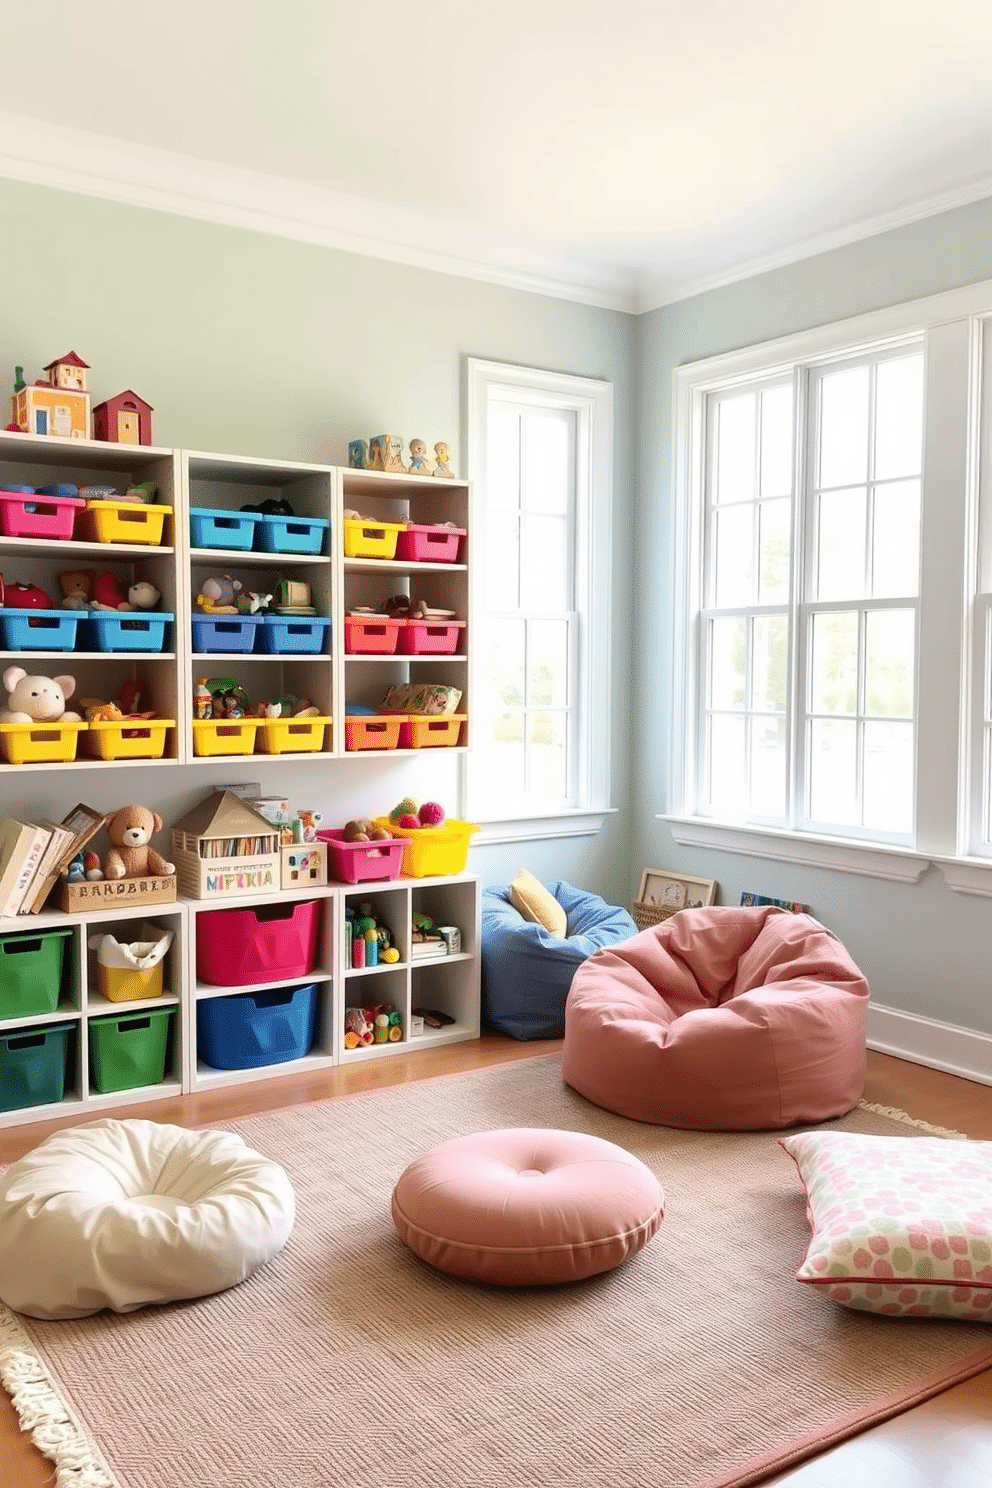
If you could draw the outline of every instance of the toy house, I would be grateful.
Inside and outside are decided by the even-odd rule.
[[[93,439],[135,445],[150,445],[152,441],[151,422],[153,407],[128,388],[115,396],[95,406],[93,410]]]
[[[90,438],[90,396],[86,388],[87,364],[73,351],[44,367],[47,377],[30,386],[24,383],[18,367],[14,393],[11,398],[11,428],[30,434],[68,438]]]
[[[246,802],[231,792],[215,792],[178,822],[172,831],[173,853],[181,894],[197,899],[226,898],[280,889],[280,830]]]
[[[48,375],[47,381],[48,385],[59,389],[83,392],[87,391],[86,373],[89,367],[73,350],[69,353],[45,366],[44,370]]]

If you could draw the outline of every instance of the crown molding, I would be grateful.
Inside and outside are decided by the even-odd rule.
[[[0,177],[295,240],[607,309],[632,313],[635,305],[635,276],[631,271],[607,265],[569,259],[469,225],[439,213],[383,205],[299,182],[0,111]]]

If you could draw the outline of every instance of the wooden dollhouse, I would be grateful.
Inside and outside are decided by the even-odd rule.
[[[176,824],[172,832],[173,851],[180,891],[186,897],[196,899],[228,898],[280,889],[280,829],[231,791],[214,792]]]
[[[152,445],[151,418],[153,407],[128,388],[115,396],[95,406],[93,410],[93,439],[132,445]]]
[[[90,395],[86,387],[86,373],[89,367],[73,350],[43,368],[48,377],[28,386],[18,375],[11,401],[11,428],[38,435],[86,439],[90,437]]]

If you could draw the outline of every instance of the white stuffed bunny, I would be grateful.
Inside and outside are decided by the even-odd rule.
[[[81,722],[81,714],[65,710],[65,703],[75,690],[76,682],[74,677],[67,675],[52,678],[28,675],[22,667],[10,666],[3,671],[3,683],[9,694],[6,708],[0,710],[0,720],[13,723],[52,722]]]

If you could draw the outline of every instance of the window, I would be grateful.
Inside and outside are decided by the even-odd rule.
[[[470,471],[474,486],[472,748],[466,767],[467,813],[479,821],[554,819],[603,810],[608,806],[609,728],[592,729],[593,716],[609,719],[609,599],[612,399],[608,383],[473,360],[469,361]]]
[[[992,488],[988,475],[992,436],[991,286],[985,284],[679,369],[676,374],[675,596],[669,815],[677,841],[728,847],[890,877],[919,877],[924,855],[943,864],[992,860]],[[947,879],[966,892],[992,893],[992,875],[980,880],[951,868]]]

